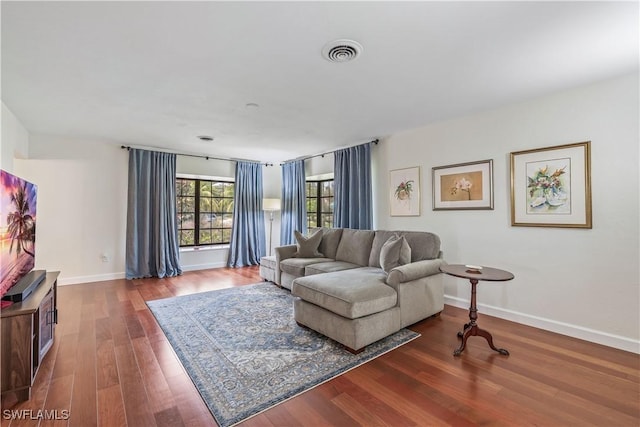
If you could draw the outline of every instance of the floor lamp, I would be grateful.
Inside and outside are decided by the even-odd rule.
[[[269,212],[270,216],[269,241],[269,256],[271,256],[272,244],[272,233],[274,216],[274,212],[281,210],[280,203],[280,199],[265,198],[263,201],[263,210]]]

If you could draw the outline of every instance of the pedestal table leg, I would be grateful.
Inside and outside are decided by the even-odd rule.
[[[471,285],[471,305],[469,311],[469,323],[465,324],[462,332],[458,332],[458,337],[462,337],[462,341],[458,349],[453,352],[454,356],[459,356],[465,348],[467,339],[471,336],[480,336],[485,338],[489,344],[490,348],[504,355],[509,355],[509,352],[505,349],[496,348],[493,343],[492,335],[487,331],[483,330],[478,327],[476,322],[477,318],[476,287],[478,280],[476,279],[470,279]]]

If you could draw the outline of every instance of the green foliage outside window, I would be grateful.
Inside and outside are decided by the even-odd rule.
[[[326,180],[324,181],[307,181],[306,186],[307,224],[308,228],[323,227],[333,227],[334,193],[334,180]]]
[[[231,232],[233,221],[234,195],[234,183],[230,182],[183,178],[176,178],[177,202],[177,215],[179,235],[179,242],[181,247],[225,244],[230,242]]]

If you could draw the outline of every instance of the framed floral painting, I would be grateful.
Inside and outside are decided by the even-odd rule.
[[[432,168],[433,178],[433,210],[468,210],[493,209],[493,159],[436,167]]]
[[[518,226],[592,228],[590,169],[590,141],[515,152],[510,153],[511,173],[511,225]]]
[[[411,168],[399,169],[390,171],[390,212],[391,216],[420,216],[420,167],[411,167]]]

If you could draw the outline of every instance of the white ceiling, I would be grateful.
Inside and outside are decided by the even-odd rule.
[[[183,152],[267,161],[279,161],[353,145],[404,130],[632,72],[638,72],[639,54],[638,36],[639,2],[157,2],[1,2],[2,100],[30,132],[90,139],[108,139],[119,143],[160,147]],[[330,63],[319,55],[325,44],[339,38],[352,38],[363,45],[363,54],[351,63]],[[201,142],[197,135],[215,136],[214,142]],[[258,103],[260,108],[246,108],[247,103]]]

